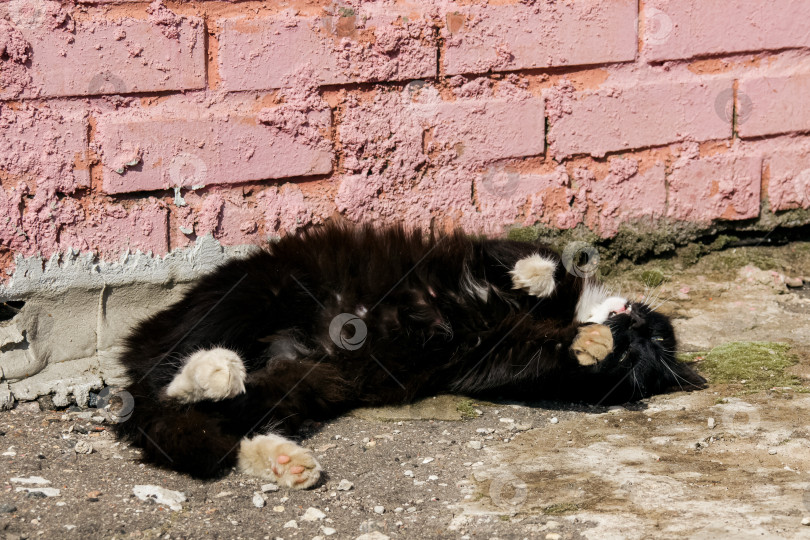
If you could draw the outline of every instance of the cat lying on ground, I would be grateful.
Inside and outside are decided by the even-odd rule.
[[[308,488],[317,482],[322,469],[310,451],[287,439],[305,419],[325,420],[357,406],[405,403],[442,392],[520,400],[552,399],[611,404],[643,398],[676,386],[701,386],[705,380],[675,358],[676,341],[670,321],[644,304],[611,296],[593,280],[567,271],[559,256],[544,246],[514,241],[470,238],[459,232],[435,239],[400,228],[382,229],[329,225],[285,238],[244,259],[231,261],[199,280],[178,303],[139,323],[127,338],[122,359],[132,383],[126,388],[135,400],[131,418],[118,425],[119,433],[143,449],[147,460],[201,477],[217,476],[236,464],[243,471],[294,488]]]

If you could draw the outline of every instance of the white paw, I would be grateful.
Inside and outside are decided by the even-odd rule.
[[[539,297],[545,297],[549,296],[554,292],[555,286],[554,273],[557,265],[557,261],[542,256],[538,254],[535,254],[520,260],[515,264],[515,268],[510,272],[514,289],[520,289],[524,290],[531,295]]]
[[[319,480],[322,469],[310,450],[304,448],[287,439],[277,435],[262,435],[249,439],[243,439],[240,446],[238,461],[239,469],[244,473],[268,479],[288,488],[303,489],[309,488]]]
[[[246,371],[242,360],[235,352],[222,348],[217,348],[209,350],[198,351],[187,359],[183,368],[175,377],[166,390],[167,395],[182,402],[189,403],[205,400],[220,400],[230,398],[245,392],[245,385]]]

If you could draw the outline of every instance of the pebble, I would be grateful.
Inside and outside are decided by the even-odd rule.
[[[322,531],[324,535],[329,536],[336,534],[337,530],[333,528],[329,527],[322,527]]]
[[[0,504],[0,513],[12,513],[17,511],[17,507],[11,504]]]
[[[806,526],[810,526],[810,517],[804,517],[801,522],[802,525]]]
[[[439,479],[440,478],[436,475],[432,475],[428,476],[428,478],[429,481],[434,481]]]
[[[278,484],[270,483],[269,484],[265,484],[261,486],[261,491],[264,493],[271,492],[275,492],[279,490]]]
[[[266,502],[264,498],[261,493],[257,492],[255,492],[253,496],[252,501],[253,505],[257,508],[262,508],[265,506]]]
[[[414,474],[412,470],[405,470],[403,474],[407,477],[414,477]]]
[[[506,417],[504,417],[499,419],[499,421],[503,423],[514,423],[515,421],[514,419]]]
[[[285,510],[285,508],[286,507],[278,505],[280,506],[275,506],[273,507],[273,511],[279,513],[283,513]]]
[[[713,429],[715,427],[716,423],[715,419],[710,417],[711,418],[708,418],[707,424],[709,429]]]
[[[403,512],[403,508],[401,507],[396,507],[394,510],[395,513],[399,513]]]
[[[133,487],[134,494],[141,500],[146,501],[150,499],[157,503],[168,506],[171,510],[178,511],[182,510],[182,502],[186,502],[186,497],[184,493],[177,491],[167,489],[160,486],[152,485],[137,485]]]
[[[337,489],[341,491],[347,491],[351,490],[354,486],[354,484],[350,481],[346,479],[342,479],[339,483]]]
[[[432,457],[426,457],[422,462],[423,464],[427,464],[433,462],[434,460],[434,458]]]
[[[294,520],[290,520],[283,525],[283,528],[298,528],[298,525],[296,521]]]
[[[556,529],[560,526],[559,522],[554,521],[552,520],[553,521],[548,521],[546,524],[546,528],[551,530]]]
[[[325,513],[317,508],[313,507],[309,507],[300,519],[303,521],[310,522],[318,521],[323,519],[327,516]]]
[[[550,533],[545,536],[545,539],[548,540],[559,540],[562,538],[560,534],[556,533]]]
[[[93,451],[93,445],[88,442],[83,440],[79,440],[74,447],[74,451],[78,454],[91,454]]]
[[[773,449],[769,449],[768,452],[769,455],[775,455],[777,454],[777,450],[772,448]]]
[[[468,447],[475,450],[479,450],[483,447],[481,441],[479,441],[473,440],[468,442]]]
[[[557,417],[553,417],[550,419],[550,423],[555,424],[557,424],[559,421]]]
[[[379,506],[379,505],[374,507],[374,512],[378,514],[382,514],[385,512],[385,508],[383,506]]]

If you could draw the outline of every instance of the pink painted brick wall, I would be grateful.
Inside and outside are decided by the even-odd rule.
[[[511,227],[538,224],[559,228],[585,227],[608,239],[625,224],[663,220],[700,224],[755,219],[763,212],[810,208],[810,34],[805,29],[810,4],[800,0],[732,3],[716,0],[578,0],[574,2],[384,2],[354,0],[338,3],[175,2],[0,0],[0,269],[12,271],[14,255],[53,254],[74,247],[114,259],[127,249],[162,253],[192,244],[199,235],[210,234],[227,244],[257,243],[341,215],[351,220],[442,228],[456,227],[500,236]]]

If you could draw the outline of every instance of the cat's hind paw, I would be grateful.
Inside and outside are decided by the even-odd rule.
[[[319,480],[322,469],[311,451],[296,444],[289,440],[277,435],[261,435],[250,439],[243,439],[240,446],[238,461],[239,470],[247,474],[271,480],[284,487],[298,489],[305,489],[311,487]]]
[[[514,289],[522,289],[532,296],[541,297],[546,297],[551,295],[555,289],[555,285],[554,274],[558,263],[552,259],[544,257],[539,254],[535,254],[528,257],[518,260],[515,265],[514,269],[510,271],[512,281]]]
[[[607,326],[599,324],[584,325],[579,328],[578,333],[571,346],[571,349],[580,365],[585,366],[593,365],[604,359],[612,352],[614,343],[611,331]]]
[[[206,400],[216,401],[230,398],[245,392],[246,369],[239,355],[232,351],[222,348],[216,348],[209,350],[199,351],[190,356],[181,370],[175,377],[166,389],[166,394],[170,397],[185,403],[191,403]]]

